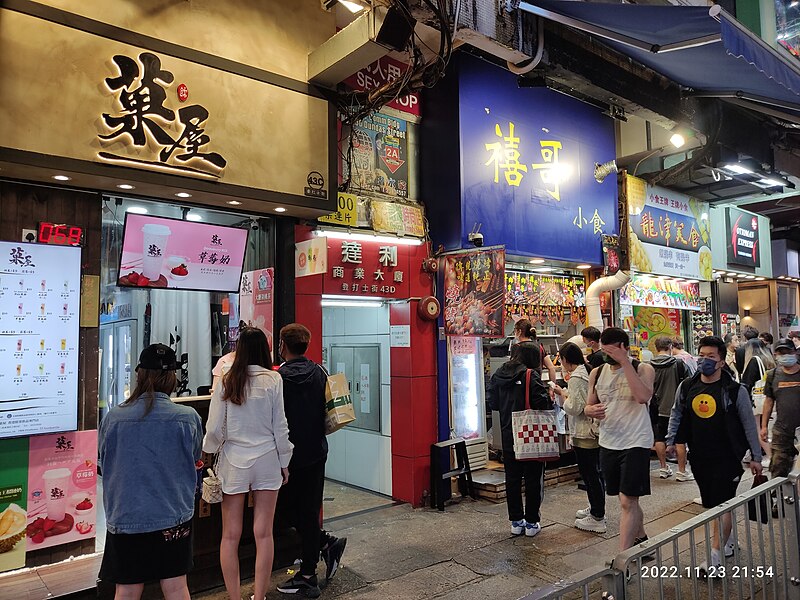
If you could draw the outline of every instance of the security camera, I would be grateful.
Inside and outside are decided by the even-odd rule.
[[[482,247],[484,242],[484,237],[482,233],[477,232],[473,232],[468,235],[468,241],[476,247]]]
[[[250,226],[251,230],[255,231],[259,230],[259,223],[257,219],[255,218],[251,218],[250,221]]]

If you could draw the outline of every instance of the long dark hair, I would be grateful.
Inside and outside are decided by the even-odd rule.
[[[510,362],[520,364],[529,369],[541,370],[541,353],[538,344],[531,342],[522,342],[512,346]]]
[[[563,362],[566,361],[576,366],[587,365],[586,359],[582,351],[578,345],[568,341],[559,348],[559,354]]]
[[[141,399],[145,402],[144,417],[152,410],[155,400],[154,393],[160,392],[168,395],[175,391],[177,384],[177,378],[174,370],[156,370],[139,368],[136,370],[137,378],[136,386],[128,398],[119,406],[131,406]]]
[[[261,329],[248,326],[240,330],[235,352],[235,357],[230,369],[223,377],[223,399],[239,406],[245,402],[245,394],[249,376],[248,367],[253,365],[271,369],[273,365],[270,348],[265,334]]]

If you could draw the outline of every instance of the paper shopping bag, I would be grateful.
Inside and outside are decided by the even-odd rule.
[[[326,418],[325,429],[326,435],[330,434],[350,423],[356,420],[352,399],[350,393],[348,381],[344,373],[339,373],[328,376],[326,384]]]

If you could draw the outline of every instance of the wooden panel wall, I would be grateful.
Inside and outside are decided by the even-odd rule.
[[[101,236],[102,202],[100,195],[93,192],[77,191],[0,181],[0,241],[22,241],[22,229],[37,229],[40,221],[71,224],[81,226],[86,234],[82,257],[82,275],[100,275],[101,261]],[[99,333],[98,328],[80,328],[80,336],[78,416],[79,429],[84,430],[96,429],[98,420],[98,363]],[[52,563],[67,559],[72,555],[94,552],[94,539],[28,553],[26,567]]]

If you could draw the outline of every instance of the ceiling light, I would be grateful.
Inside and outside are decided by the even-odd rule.
[[[376,235],[361,233],[351,233],[347,231],[340,230],[320,229],[314,232],[317,237],[325,237],[333,239],[340,239],[344,240],[372,242],[390,244],[417,246],[422,244],[423,240],[418,238],[389,236],[383,235]]]
[[[136,188],[132,185],[128,184],[119,184],[115,187],[117,187],[120,189],[127,190],[131,190]]]
[[[537,267],[539,268],[535,268],[534,271],[541,272],[549,272],[553,271],[553,268],[551,267]]]
[[[540,258],[535,258],[528,261],[532,264],[541,264],[545,262],[545,260]]]
[[[581,264],[576,266],[576,268],[580,270],[588,270],[592,268],[592,265],[586,264]]]
[[[676,148],[680,148],[685,145],[686,141],[684,136],[679,133],[673,133],[670,138],[670,143]]]
[[[136,214],[146,214],[148,213],[148,209],[144,207],[140,206],[131,206],[126,209],[126,212],[128,212]]]
[[[232,201],[227,201],[227,204],[234,206],[237,206],[243,204],[239,201],[235,200],[230,200]]]
[[[188,198],[192,197],[192,194],[185,192],[179,192],[174,195],[180,198]]]
[[[349,300],[321,299],[321,307],[355,307],[359,308],[372,307],[381,307],[384,302],[371,300],[359,300],[355,299]]]
[[[71,177],[64,175],[56,175],[52,177],[52,178],[59,181],[68,181],[72,179]]]
[[[766,279],[763,277],[756,277],[756,281],[763,281]]]
[[[783,182],[772,178],[763,178],[757,181],[759,184],[772,187],[777,186],[783,187]]]
[[[338,4],[342,5],[344,7],[349,11],[354,14],[358,13],[364,10],[364,6],[363,6],[356,2],[349,0],[338,0]]]
[[[186,217],[186,220],[196,222],[202,221],[203,220],[202,216],[198,213],[194,212],[189,212]]]
[[[286,212],[287,209],[283,207],[277,207],[273,210],[275,210],[275,212],[281,213]]]
[[[742,175],[745,174],[753,174],[754,171],[740,164],[736,163],[737,164],[729,164],[722,167],[724,169],[734,173]]]
[[[755,279],[755,276],[753,275],[745,275],[744,277],[747,279]]]

